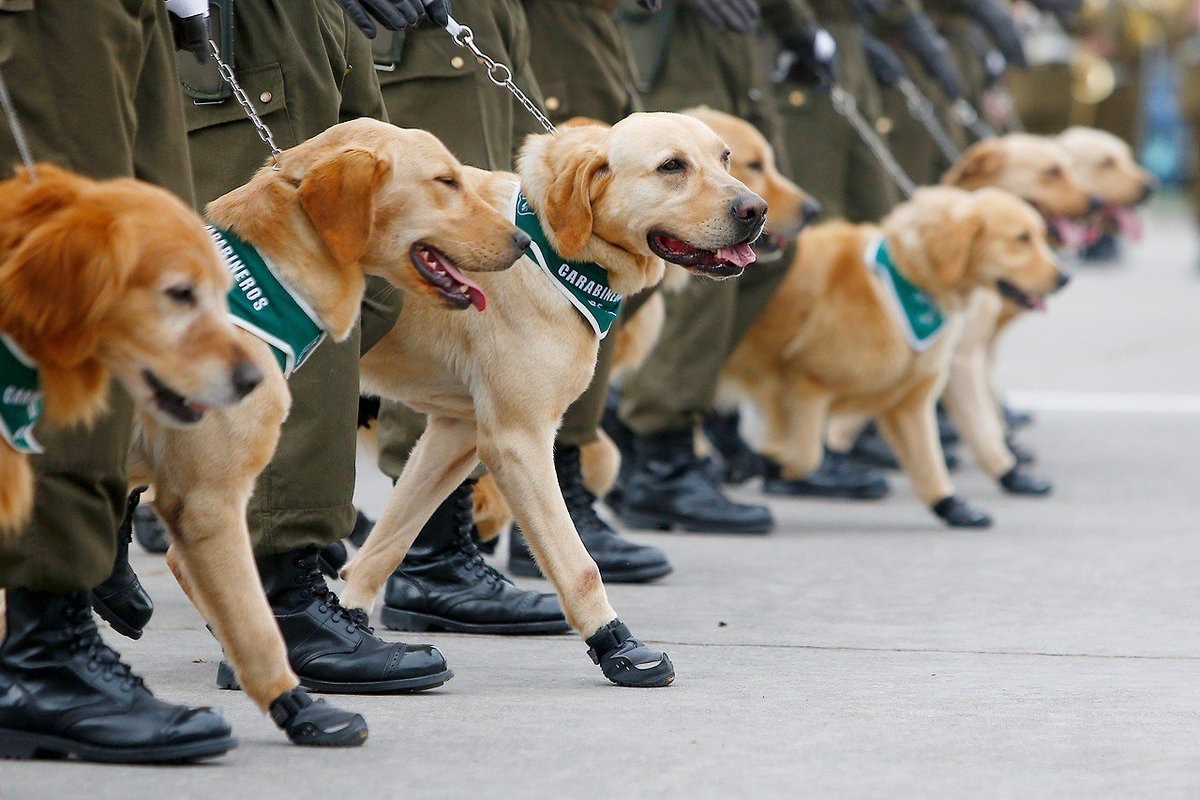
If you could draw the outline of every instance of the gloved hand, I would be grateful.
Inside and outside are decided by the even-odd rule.
[[[173,37],[176,49],[190,51],[199,63],[206,64],[210,55],[208,21],[209,13],[208,0],[166,0],[166,6],[170,15]]]
[[[417,25],[422,19],[428,18],[438,25],[444,27],[449,21],[449,5],[447,0],[335,0],[341,6],[351,21],[370,39],[374,39],[378,33],[372,18],[386,29],[397,30]]]
[[[917,57],[925,71],[937,82],[939,87],[948,100],[953,101],[962,96],[962,86],[956,69],[950,57],[948,44],[937,30],[934,24],[924,13],[916,12],[904,19],[898,26],[897,35],[901,44]]]
[[[1003,56],[1008,65],[1023,69],[1028,66],[1021,40],[1010,9],[1005,0],[971,0],[968,7],[972,15]]]
[[[892,86],[901,80],[910,77],[901,59],[892,49],[871,34],[864,32],[862,38],[867,64],[877,81],[884,86]]]
[[[761,15],[760,9],[756,0],[686,0],[684,1],[706,20],[712,27],[722,32],[746,33],[754,29]]]
[[[775,82],[790,81],[826,89],[838,81],[836,57],[837,53],[836,42],[826,29],[815,24],[808,24],[797,35],[785,37],[782,42],[775,75]]]

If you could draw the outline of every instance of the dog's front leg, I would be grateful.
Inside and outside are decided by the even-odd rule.
[[[476,451],[476,422],[472,419],[430,416],[425,430],[413,450],[388,500],[385,508],[363,546],[340,574],[348,582],[341,598],[345,606],[369,611],[387,579],[401,562],[421,528],[451,491],[470,475],[478,462]]]
[[[555,586],[569,624],[587,641],[593,659],[612,682],[630,686],[666,686],[674,679],[674,669],[667,655],[638,641],[618,618],[608,601],[597,565],[581,542],[559,489],[553,462],[554,426],[524,427],[513,423],[513,415],[504,415],[505,422],[481,431],[480,454],[515,513],[536,561]]]

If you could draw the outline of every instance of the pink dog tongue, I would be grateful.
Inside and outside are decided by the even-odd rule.
[[[1143,233],[1143,229],[1139,215],[1132,209],[1125,207],[1118,207],[1114,213],[1114,217],[1117,223],[1119,231],[1125,236],[1130,239],[1136,241],[1141,240]]]
[[[441,265],[448,275],[459,284],[466,287],[471,304],[479,311],[485,311],[487,304],[487,297],[480,286],[465,276],[446,260],[440,260]]]
[[[1063,245],[1069,249],[1076,250],[1088,243],[1088,231],[1086,227],[1072,220],[1065,218],[1058,218],[1056,221]]]
[[[718,250],[716,255],[719,260],[729,262],[741,267],[744,267],[752,263],[757,259],[753,249],[749,243],[742,243],[732,247],[723,247]]]

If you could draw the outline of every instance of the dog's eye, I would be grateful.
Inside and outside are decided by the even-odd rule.
[[[194,288],[189,285],[181,285],[168,288],[165,293],[173,302],[191,307],[196,305],[197,300]]]
[[[1109,156],[1103,159],[1100,164],[1100,167],[1106,169],[1111,169],[1116,167],[1116,161],[1114,157]]]
[[[456,191],[460,188],[460,184],[458,180],[450,176],[444,176],[434,179],[439,183],[447,186]]]
[[[721,160],[722,163],[728,165],[731,159],[731,151],[727,149],[722,153]]]
[[[1053,179],[1062,178],[1064,173],[1061,167],[1056,165],[1045,170],[1044,173],[1046,177]]]
[[[1023,244],[1028,244],[1032,242],[1032,236],[1030,232],[1026,231],[1017,236],[1017,241]]]
[[[675,158],[671,158],[658,167],[658,171],[661,173],[668,173],[666,174],[683,172],[685,168],[685,164],[681,159]]]
[[[754,161],[746,164],[747,169],[757,172],[763,172],[765,167],[763,161]]]

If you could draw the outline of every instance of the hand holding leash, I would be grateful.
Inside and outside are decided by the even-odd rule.
[[[449,5],[447,0],[336,0],[353,23],[370,39],[374,39],[377,34],[376,21],[388,30],[398,30],[414,26],[426,18],[440,26],[445,27],[449,19]]]
[[[817,24],[806,24],[797,35],[784,38],[778,59],[774,79],[776,83],[787,80],[827,90],[838,82],[837,55],[837,44],[827,30]]]
[[[939,87],[948,100],[952,101],[962,96],[962,88],[959,76],[949,54],[949,46],[930,19],[924,13],[917,11],[908,16],[898,25],[898,35],[900,43],[914,55],[928,74],[936,81]]]
[[[208,41],[209,37],[208,25],[209,11],[208,0],[166,0],[166,6],[169,13],[176,50],[188,50],[200,64],[207,63],[209,53]]]

